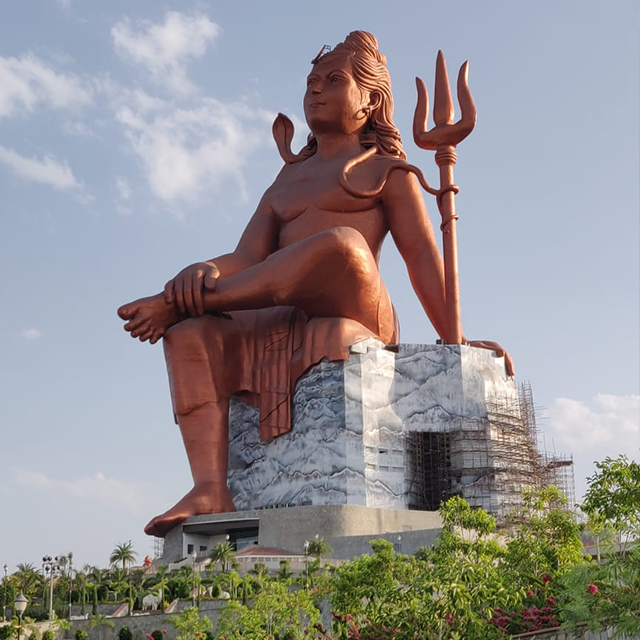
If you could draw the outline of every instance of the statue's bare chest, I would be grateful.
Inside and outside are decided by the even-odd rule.
[[[357,198],[347,193],[339,184],[339,176],[342,169],[342,164],[338,165],[317,166],[301,164],[285,174],[280,176],[277,182],[272,188],[270,196],[270,203],[281,224],[287,225],[309,210],[322,210],[340,213],[361,212],[375,207],[376,203],[370,199]]]

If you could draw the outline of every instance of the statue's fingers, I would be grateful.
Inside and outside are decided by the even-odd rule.
[[[193,299],[195,310],[195,315],[201,316],[204,312],[203,291],[202,292],[203,284],[202,278],[194,274],[192,280],[192,291]]]
[[[177,282],[175,288],[174,286],[175,301],[181,313],[186,313],[185,299],[184,290],[184,283],[181,279],[181,281]]]
[[[189,315],[193,317],[197,315],[196,306],[194,300],[192,285],[192,281],[190,279],[186,281],[184,289],[184,300],[185,306]]]
[[[505,366],[507,373],[508,376],[513,377],[515,376],[515,369],[514,365],[513,360],[507,351],[506,353],[505,351]]]
[[[173,303],[174,295],[174,279],[168,281],[165,285],[164,289],[164,293],[165,301],[169,304]]]

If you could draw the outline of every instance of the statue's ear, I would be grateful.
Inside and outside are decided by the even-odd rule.
[[[371,91],[369,98],[369,106],[371,109],[373,111],[379,107],[382,101],[381,94],[377,91]]]
[[[283,160],[288,164],[294,163],[302,159],[300,154],[294,154],[291,150],[291,144],[294,133],[294,126],[292,122],[286,115],[279,113],[273,124],[272,131],[278,150]]]

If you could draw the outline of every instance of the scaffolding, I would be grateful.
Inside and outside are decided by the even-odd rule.
[[[410,509],[433,510],[453,495],[461,495],[472,507],[485,509],[502,522],[510,511],[522,504],[522,491],[527,488],[535,489],[554,484],[568,496],[570,506],[574,503],[573,458],[541,452],[538,447],[538,410],[534,402],[530,383],[524,382],[511,393],[490,395],[486,401],[486,417],[462,420],[458,427],[447,431],[410,433],[405,434],[405,450],[408,505]]]

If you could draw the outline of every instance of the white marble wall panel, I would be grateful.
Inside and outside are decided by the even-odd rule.
[[[489,351],[462,346],[425,345],[400,345],[397,353],[384,349],[378,341],[370,340],[353,346],[349,362],[320,362],[299,380],[293,399],[293,430],[267,443],[259,442],[258,411],[238,400],[232,401],[230,412],[230,449],[228,481],[238,510],[291,505],[349,504],[404,509],[409,506],[405,434],[413,432],[457,433],[487,430],[486,398],[498,392],[517,396],[513,383],[506,377],[503,359],[494,357]]]

